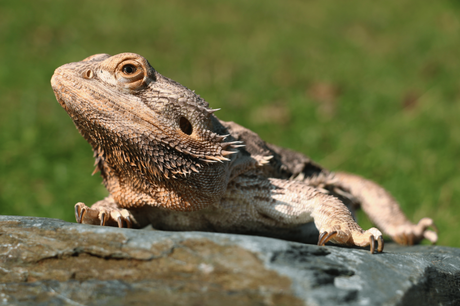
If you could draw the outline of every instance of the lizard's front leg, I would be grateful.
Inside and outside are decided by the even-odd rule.
[[[384,189],[376,183],[353,174],[339,172],[334,175],[340,183],[350,191],[352,195],[358,199],[362,208],[374,224],[375,224],[386,233],[391,236],[393,240],[400,244],[407,245],[412,245],[417,243],[426,238],[435,244],[438,238],[436,232],[428,229],[431,227],[436,230],[433,220],[429,218],[423,218],[416,224],[412,224],[405,216],[396,200]]]
[[[235,184],[239,186],[239,196],[246,197],[255,205],[258,212],[264,217],[269,217],[277,222],[282,227],[301,225],[313,221],[320,233],[318,245],[323,245],[329,241],[338,244],[351,246],[355,245],[363,247],[370,246],[371,254],[376,250],[381,253],[384,245],[381,232],[376,227],[365,231],[356,223],[347,207],[337,198],[320,192],[316,189],[301,182],[270,178],[269,179],[259,176],[242,176],[235,179]]]
[[[148,221],[139,214],[134,213],[133,211],[122,208],[117,205],[112,196],[109,196],[104,199],[95,203],[90,207],[86,206],[84,203],[80,202],[75,205],[75,216],[78,223],[106,226],[114,226],[132,228],[139,228],[148,224]]]

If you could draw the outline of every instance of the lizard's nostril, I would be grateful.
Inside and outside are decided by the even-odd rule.
[[[191,135],[193,131],[193,128],[191,124],[185,117],[181,117],[179,121],[179,125],[182,132],[188,135]]]
[[[86,70],[83,74],[83,78],[88,79],[89,79],[93,78],[93,74],[94,75],[92,70],[90,69]]]

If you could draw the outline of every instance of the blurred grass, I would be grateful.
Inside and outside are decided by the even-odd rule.
[[[73,221],[73,204],[81,200],[89,205],[107,195],[99,176],[90,177],[93,161],[90,147],[78,133],[70,119],[55,100],[49,81],[55,68],[67,62],[77,61],[96,53],[135,52],[145,56],[159,72],[195,90],[215,108],[223,108],[218,114],[221,119],[237,122],[255,131],[267,141],[303,152],[329,169],[353,172],[373,179],[391,191],[412,222],[426,216],[434,218],[440,230],[439,244],[459,247],[460,183],[458,154],[460,150],[460,7],[456,1],[435,1],[424,3],[413,0],[391,0],[381,3],[360,0],[352,2],[322,1],[234,1],[230,2],[177,0],[160,2],[134,0],[128,1],[20,1],[0,2],[0,214],[53,217]],[[361,214],[361,226],[370,227],[369,221]]]

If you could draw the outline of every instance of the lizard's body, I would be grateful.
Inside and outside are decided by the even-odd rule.
[[[96,170],[100,170],[111,196],[89,207],[80,202],[75,206],[77,222],[96,224],[141,227],[152,224],[154,228],[169,230],[194,230],[257,234],[296,240],[305,240],[307,224],[313,221],[320,233],[319,245],[329,241],[341,244],[362,246],[371,245],[371,251],[384,249],[380,231],[375,228],[364,231],[357,225],[352,216],[355,206],[360,205],[376,225],[398,242],[404,244],[413,244],[425,238],[435,242],[437,238],[435,233],[425,229],[433,224],[432,219],[424,218],[416,226],[408,221],[391,195],[375,183],[351,174],[329,172],[299,153],[268,144],[251,131],[232,122],[223,122],[214,115],[207,102],[184,86],[159,74],[138,54],[125,53],[111,57],[105,54],[94,55],[81,62],[68,64],[57,69],[52,79],[52,86],[58,100],[72,118],[79,131],[92,146],[96,160]]]

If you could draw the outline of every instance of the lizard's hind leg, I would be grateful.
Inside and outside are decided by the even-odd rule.
[[[396,200],[383,188],[377,184],[369,180],[363,178],[357,175],[339,172],[335,174],[340,184],[349,190],[352,195],[358,199],[364,212],[365,212],[373,223],[385,233],[389,235],[396,242],[403,245],[412,245],[417,243],[426,238],[434,244],[437,240],[436,228],[432,219],[428,218],[423,218],[416,224],[412,224],[406,217],[400,208]],[[429,230],[430,227],[436,231]]]

